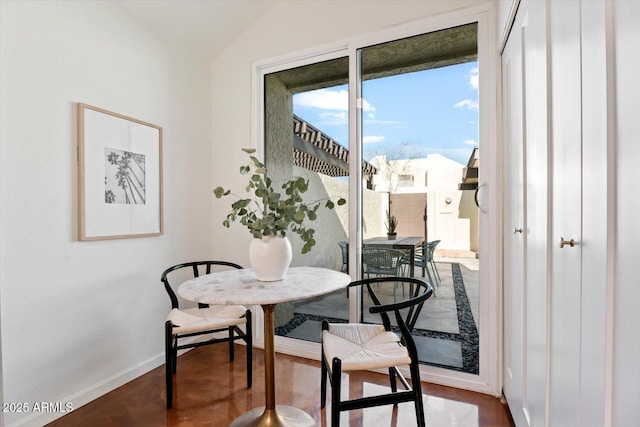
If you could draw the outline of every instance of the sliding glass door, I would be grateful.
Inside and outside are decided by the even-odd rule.
[[[398,275],[420,277],[432,284],[436,293],[425,305],[414,332],[421,363],[474,374],[479,372],[478,298],[479,268],[478,256],[479,250],[478,208],[473,201],[477,185],[477,158],[479,150],[478,123],[478,98],[477,23],[464,25],[360,48],[362,92],[362,161],[376,169],[370,180],[362,180],[362,225],[364,272],[366,276]],[[408,289],[394,289],[390,299],[404,297]]]
[[[264,157],[269,176],[276,182],[298,176],[309,180],[309,189],[305,196],[306,201],[349,199],[348,81],[348,58],[344,56],[264,75],[264,89],[265,109],[264,113],[265,135]],[[315,245],[308,254],[301,254],[302,245],[299,239],[291,238],[293,250],[292,266],[316,266],[347,272],[348,236],[349,217],[348,206],[335,206],[334,210],[319,209],[317,218],[313,223]],[[325,296],[295,303],[279,304],[276,309],[276,335],[313,342],[320,342],[321,320],[342,321],[348,320],[348,303],[345,290]]]
[[[495,247],[493,237],[483,243],[483,227],[498,228],[481,216],[488,197],[479,167],[480,142],[487,129],[481,123],[479,89],[482,69],[479,58],[480,24],[472,19],[427,32],[408,30],[400,37],[377,37],[373,44],[360,40],[318,55],[300,55],[289,63],[280,60],[258,68],[260,99],[262,153],[271,178],[277,181],[300,175],[310,180],[308,201],[344,197],[348,204],[320,214],[314,224],[316,245],[309,254],[300,254],[301,243],[292,238],[294,256],[292,265],[318,266],[348,272],[353,279],[382,274],[374,272],[363,258],[370,247],[383,247],[400,254],[395,274],[419,277],[431,283],[435,290],[414,330],[424,371],[436,379],[482,375],[480,319],[489,289],[479,285],[489,274],[480,270],[480,248]],[[276,343],[280,351],[316,358],[322,321],[343,322],[360,320],[359,295],[345,291],[277,307],[276,317]],[[407,289],[397,289],[389,298],[402,298]],[[485,151],[495,153],[495,141]],[[495,171],[489,171],[484,177],[493,177]]]

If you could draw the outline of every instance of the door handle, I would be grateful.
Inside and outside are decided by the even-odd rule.
[[[520,233],[520,235],[523,231],[523,229],[522,228],[518,228],[514,227],[513,230],[513,234],[517,234]]]
[[[575,247],[575,243],[574,239],[566,240],[562,237],[560,237],[560,248],[564,248],[565,245],[567,245],[571,247]]]

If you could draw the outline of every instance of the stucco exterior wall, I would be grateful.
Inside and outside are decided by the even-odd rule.
[[[424,236],[424,223],[420,224],[424,214],[424,203],[418,208],[413,201],[400,196],[411,194],[424,194],[427,207],[427,241],[440,240],[436,253],[443,256],[472,256],[479,251],[478,209],[474,201],[474,192],[458,190],[458,185],[461,181],[464,165],[438,154],[431,154],[425,158],[392,160],[387,163],[380,157],[372,158],[372,163],[381,169],[374,179],[374,189],[384,195],[387,191],[392,190],[391,214],[401,213],[406,219],[408,210],[412,210],[411,228],[407,228],[405,224],[399,222],[399,233],[405,235],[417,235]],[[413,185],[399,185],[398,175],[410,175],[414,176]]]

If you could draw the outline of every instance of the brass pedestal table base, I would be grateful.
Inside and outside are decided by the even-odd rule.
[[[275,304],[267,304],[262,306],[264,313],[264,337],[265,341],[264,345],[265,359],[265,407],[260,407],[250,410],[234,420],[229,427],[317,427],[315,420],[309,414],[302,410],[294,407],[275,404],[275,359],[274,336],[274,312]]]
[[[302,410],[293,407],[281,405],[276,406],[275,386],[274,309],[277,303],[290,302],[323,295],[346,288],[351,278],[343,273],[324,268],[312,267],[290,267],[282,280],[271,282],[262,282],[258,280],[253,269],[231,269],[227,271],[218,271],[188,280],[178,287],[178,295],[188,300],[204,304],[261,305],[264,312],[264,357],[265,379],[265,406],[253,409],[241,415],[231,423],[231,427],[309,427],[317,425],[313,418]]]
[[[230,425],[230,427],[317,427],[315,420],[309,414],[302,410],[294,407],[282,405],[277,405],[275,409],[268,410],[264,407],[255,408],[235,419]]]

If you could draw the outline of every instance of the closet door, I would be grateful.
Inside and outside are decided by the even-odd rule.
[[[549,399],[549,425],[605,425],[605,388],[607,228],[607,60],[605,26],[605,1],[563,1],[550,3],[551,64],[553,135],[553,227],[551,309],[551,335]]]
[[[504,305],[504,393],[517,426],[522,424],[524,417],[522,412],[523,404],[523,383],[524,351],[523,340],[525,331],[524,324],[524,243],[526,238],[524,216],[524,157],[523,112],[524,108],[522,52],[521,47],[521,33],[517,28],[512,31],[502,56],[503,96],[503,105],[505,130],[504,137],[506,149],[507,183],[508,187],[505,196],[506,213],[504,239],[505,258]]]
[[[578,425],[571,421],[579,413],[580,397],[577,392],[580,388],[580,333],[581,273],[580,247],[581,239],[581,106],[580,39],[580,9],[578,1],[564,1],[551,4],[551,37],[553,41],[551,48],[551,66],[553,141],[553,210],[552,214],[553,234],[557,240],[552,248],[551,331],[550,414],[553,425]],[[560,247],[560,237],[567,241],[575,240],[574,246],[565,243]]]
[[[547,101],[545,7],[545,2],[523,1],[520,6],[502,57],[503,71],[503,104],[507,158],[508,187],[506,196],[505,265],[505,357],[504,392],[517,425],[540,425],[544,423],[547,331],[546,307],[547,303],[548,233],[547,217],[549,192],[548,167]]]
[[[620,354],[638,340],[623,341],[619,338],[635,335],[626,325],[637,325],[637,305],[616,293],[626,290],[620,259],[629,252],[637,274],[637,240],[627,236],[638,229],[637,214],[630,214],[629,227],[620,227],[615,220],[634,209],[621,210],[618,204],[636,197],[619,189],[622,183],[633,182],[633,173],[616,180],[616,160],[636,165],[638,161],[616,151],[624,147],[618,115],[633,118],[632,130],[637,128],[636,104],[638,83],[630,69],[637,69],[637,24],[640,20],[640,8],[632,2],[589,0],[540,1],[521,1],[503,56],[503,83],[508,181],[505,221],[510,228],[516,228],[522,210],[523,238],[510,234],[505,240],[505,359],[504,392],[517,425],[582,426],[636,425],[638,409],[637,350],[622,364]],[[617,237],[633,243],[622,251],[617,246]],[[515,92],[517,84],[521,84],[522,101]],[[621,314],[624,303],[630,308],[625,315]],[[617,69],[619,60],[630,66]],[[521,143],[515,136],[518,130],[522,134]],[[518,68],[513,65],[517,59],[522,63]],[[544,46],[537,42],[548,37]],[[638,289],[636,281],[628,287]],[[520,174],[518,161],[524,165]]]
[[[640,289],[638,277],[640,273],[639,259],[640,225],[638,219],[640,211],[640,200],[637,182],[640,147],[638,143],[638,107],[637,102],[640,97],[640,83],[637,76],[640,65],[640,56],[638,45],[640,38],[640,2],[619,2],[614,5],[615,29],[615,60],[616,102],[616,154],[612,160],[616,166],[611,172],[617,184],[615,205],[616,209],[612,216],[615,221],[615,247],[610,249],[617,257],[611,266],[616,275],[615,296],[611,301],[611,320],[615,326],[615,335],[612,339],[613,366],[612,383],[612,417],[614,425],[627,426],[637,425],[640,419],[640,370],[637,365],[640,352],[640,341],[638,337]]]

